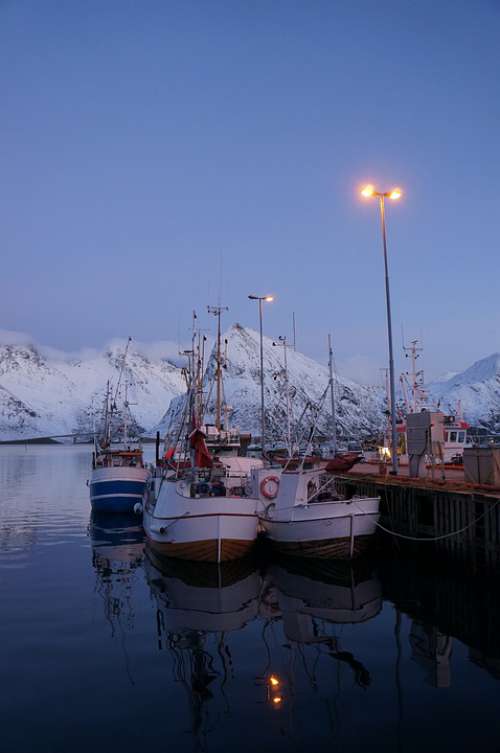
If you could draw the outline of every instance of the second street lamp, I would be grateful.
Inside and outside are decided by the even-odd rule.
[[[395,201],[402,197],[402,190],[399,188],[394,188],[389,191],[383,192],[377,191],[373,185],[369,184],[364,187],[361,191],[361,195],[365,198],[378,198],[379,202],[384,260],[386,301],[389,361],[391,416],[391,445],[392,473],[397,476],[398,470],[396,414],[395,382],[392,331],[392,324],[390,294],[388,266],[387,247],[385,216],[385,198]]]
[[[259,311],[260,346],[260,377],[261,399],[261,439],[262,455],[264,455],[265,449],[265,412],[264,389],[264,376],[263,353],[263,317],[262,302],[271,302],[275,299],[270,295],[262,296],[252,295],[248,295],[248,299],[258,301]]]

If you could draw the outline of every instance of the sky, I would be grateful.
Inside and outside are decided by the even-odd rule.
[[[422,338],[427,377],[460,370],[500,348],[499,267],[500,0],[385,0],[235,0],[107,1],[0,0],[0,328],[26,332],[50,347],[72,350],[100,346],[112,338],[130,335],[142,341],[182,340],[188,335],[193,308],[208,328],[207,303],[229,306],[225,320],[258,328],[257,308],[247,295],[273,293],[276,301],[265,306],[264,329],[269,336],[291,335],[292,312],[296,316],[297,348],[324,362],[327,332],[333,333],[336,362],[345,375],[363,382],[377,382],[388,358],[382,249],[376,202],[360,200],[358,186],[371,181],[382,189],[401,185],[405,196],[386,208],[396,367],[403,368],[402,339]]]

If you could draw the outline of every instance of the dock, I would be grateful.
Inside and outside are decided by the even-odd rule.
[[[338,475],[337,482],[340,491],[348,496],[355,494],[372,496],[379,495],[381,499],[381,526],[395,534],[391,537],[401,543],[412,543],[425,553],[432,547],[439,552],[466,562],[476,571],[485,566],[496,566],[500,564],[500,488],[466,483],[463,470],[459,468],[446,468],[442,479],[440,469],[435,469],[433,478],[429,468],[425,477],[409,478],[407,467],[401,467],[398,476],[381,473],[378,464],[363,463],[356,464],[349,472]],[[386,537],[391,535],[382,531]]]

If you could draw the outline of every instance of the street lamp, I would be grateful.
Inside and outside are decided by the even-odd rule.
[[[275,298],[270,295],[261,296],[253,295],[248,295],[248,299],[258,301],[259,311],[260,341],[260,375],[261,397],[261,439],[262,453],[264,456],[265,444],[265,415],[264,392],[264,377],[263,354],[263,317],[262,302],[272,302]]]
[[[391,310],[388,265],[385,214],[385,199],[387,198],[394,201],[400,199],[403,191],[399,188],[394,188],[389,191],[383,192],[377,191],[374,185],[368,184],[362,188],[361,195],[365,198],[378,198],[379,202],[384,260],[387,321],[389,356],[390,392],[391,408],[392,462],[392,474],[397,475],[398,471],[397,442],[396,411],[394,362],[393,351]]]

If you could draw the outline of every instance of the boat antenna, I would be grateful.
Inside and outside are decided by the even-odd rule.
[[[334,455],[336,454],[337,449],[336,426],[335,396],[334,393],[334,381],[333,358],[332,338],[331,334],[328,334],[329,371],[329,383],[331,406],[331,425],[330,429],[331,437],[331,448]]]
[[[296,350],[296,325],[295,312],[292,312],[292,318],[293,338],[293,348],[295,352]]]
[[[222,392],[222,363],[221,340],[221,312],[230,310],[225,306],[209,306],[207,308],[208,313],[214,315],[217,319],[217,330],[216,353],[216,401],[215,422],[216,428],[219,432],[221,429]]]

